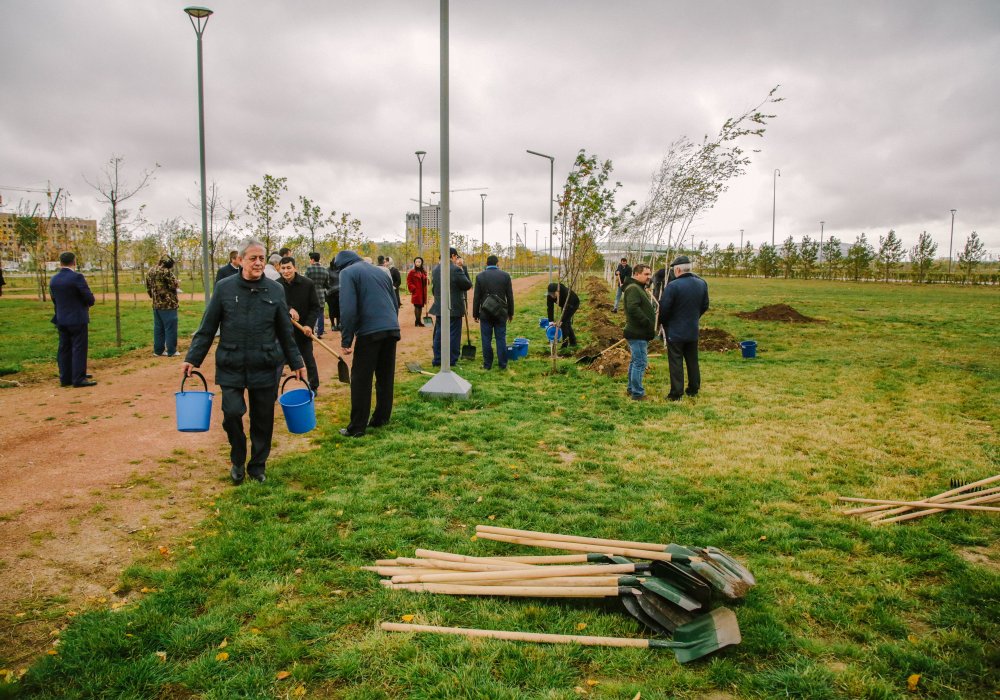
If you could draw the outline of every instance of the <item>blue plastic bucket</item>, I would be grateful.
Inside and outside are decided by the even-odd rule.
[[[519,358],[526,358],[528,355],[530,339],[523,337],[515,337],[512,348],[515,355]]]
[[[547,328],[548,324],[550,323],[547,317],[540,317],[539,320],[539,326],[542,330],[543,329]]]
[[[520,351],[518,346],[510,345],[512,346],[507,346],[507,360],[516,360],[520,359]]]
[[[183,432],[204,432],[209,430],[212,404],[214,394],[208,391],[207,383],[203,375],[196,370],[190,373],[199,377],[204,384],[204,391],[185,391],[184,387],[187,377],[183,377],[179,393],[175,391],[176,418],[177,430]]]
[[[547,326],[546,331],[546,336],[549,342],[557,341],[562,340],[563,336],[563,331],[554,324],[556,323],[552,323]]]
[[[740,346],[742,353],[742,357],[745,359],[754,359],[756,355],[757,342],[751,340],[740,342]]]
[[[282,392],[278,398],[284,415],[288,431],[294,434],[301,434],[313,430],[316,426],[314,395],[306,382],[306,388],[284,392],[284,387],[292,377],[288,377],[282,385]]]

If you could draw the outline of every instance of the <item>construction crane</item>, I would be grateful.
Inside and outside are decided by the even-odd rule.
[[[52,188],[50,186],[45,189],[20,187],[0,185],[0,208],[4,205],[2,191],[12,191],[32,193],[45,194],[50,204],[50,218],[52,214],[51,210],[54,210],[55,205],[52,201]],[[63,188],[59,188],[55,199],[57,204],[59,197],[59,193],[64,191]]]
[[[490,189],[487,187],[477,187],[475,188],[468,188],[450,189],[449,193],[455,192],[472,191],[478,191]],[[431,191],[431,194],[440,194],[440,191]]]

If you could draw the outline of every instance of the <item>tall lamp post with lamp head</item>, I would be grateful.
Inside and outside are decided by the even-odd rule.
[[[779,169],[774,169],[773,186],[773,196],[772,219],[772,249],[775,245],[775,229],[776,207],[776,180],[781,174]]]
[[[549,269],[548,282],[552,283],[553,264],[552,260],[553,248],[553,205],[554,183],[554,157],[527,149],[526,153],[549,159],[550,163],[550,183],[549,206]]]
[[[484,193],[480,193],[481,201],[481,245],[480,247],[483,254],[483,262],[480,269],[485,268],[485,239],[484,241],[485,233],[485,200],[488,194]]]
[[[202,234],[202,266],[205,304],[207,305],[211,295],[210,285],[212,278],[210,271],[208,245],[207,201],[206,178],[205,149],[204,105],[203,90],[203,63],[202,36],[213,11],[205,7],[191,6],[184,9],[197,35],[198,104],[199,122],[200,170]]]
[[[952,253],[953,247],[954,225],[955,216],[957,209],[951,209],[951,231],[949,245],[949,260],[948,273],[950,276],[952,269]]]
[[[423,257],[423,237],[422,214],[423,205],[422,194],[422,164],[423,160],[426,155],[426,151],[421,150],[414,152],[418,159],[418,219],[417,244],[418,256]]]

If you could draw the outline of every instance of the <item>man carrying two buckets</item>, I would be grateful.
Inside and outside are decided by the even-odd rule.
[[[274,408],[278,387],[278,368],[286,359],[296,378],[306,382],[306,371],[302,358],[293,338],[292,327],[283,289],[279,283],[265,277],[266,250],[261,242],[251,239],[240,244],[238,263],[242,268],[239,273],[219,281],[182,365],[184,379],[201,365],[212,345],[216,332],[220,330],[219,347],[216,353],[216,382],[222,389],[223,426],[230,444],[231,478],[235,484],[241,484],[246,475],[258,482],[264,483],[266,462],[270,452],[274,418]],[[246,393],[249,398],[251,452],[248,462],[243,416],[247,411]]]

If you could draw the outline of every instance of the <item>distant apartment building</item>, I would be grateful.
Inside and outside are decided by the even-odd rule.
[[[74,218],[54,218],[50,220],[43,217],[33,217],[39,223],[44,236],[40,248],[42,263],[56,260],[60,252],[73,249],[81,240],[97,238],[97,220]],[[0,259],[17,263],[27,263],[30,258],[30,251],[19,245],[16,227],[17,215],[10,213],[0,213]]]
[[[428,231],[438,231],[440,224],[440,205],[435,205],[431,206],[424,206],[421,211],[423,228]],[[418,227],[418,214],[415,212],[407,212],[406,217],[406,229],[408,238],[413,237]]]

